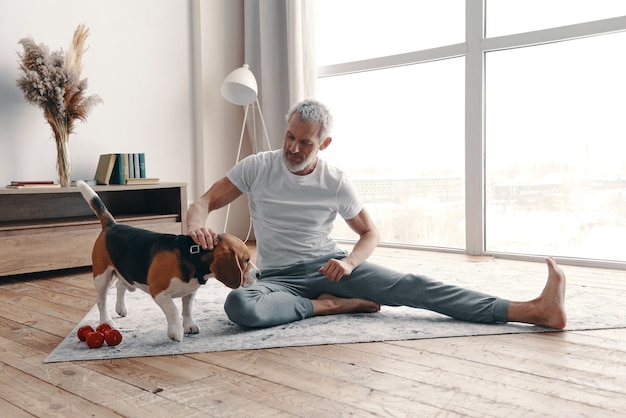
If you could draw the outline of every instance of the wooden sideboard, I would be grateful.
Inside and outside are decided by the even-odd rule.
[[[60,188],[40,188],[14,189],[0,188],[0,276],[4,276],[86,266],[90,266],[92,247],[101,229],[100,223],[76,187]],[[130,185],[92,186],[119,223],[123,223],[159,232],[178,234],[185,232],[187,204],[186,183],[161,183],[153,185]]]

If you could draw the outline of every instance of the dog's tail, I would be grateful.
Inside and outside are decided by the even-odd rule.
[[[79,180],[76,184],[84,198],[87,202],[100,221],[103,229],[112,225],[116,223],[113,217],[106,207],[104,203],[92,188],[88,184],[83,181]]]

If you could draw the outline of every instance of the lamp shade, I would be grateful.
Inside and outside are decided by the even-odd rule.
[[[248,65],[244,64],[243,66],[232,71],[224,80],[221,87],[221,93],[224,98],[230,102],[237,105],[245,105],[253,103],[256,99],[258,89],[256,80]]]

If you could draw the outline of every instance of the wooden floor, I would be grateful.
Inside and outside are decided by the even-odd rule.
[[[398,342],[321,346],[68,363],[43,364],[43,360],[73,328],[93,305],[95,296],[89,270],[16,278],[0,278],[0,417],[86,417],[118,416],[131,417],[260,417],[293,416],[316,417],[351,416],[427,417],[436,416],[516,417],[551,416],[565,417],[578,416],[599,417],[626,416],[626,329],[434,339]],[[589,285],[626,297],[626,272],[614,270],[596,270],[574,267],[566,269],[570,280],[593,279]],[[484,259],[459,255],[393,250],[400,268],[404,258],[419,256],[425,262],[480,262]],[[508,263],[523,263],[518,261],[496,260],[505,269]],[[375,256],[391,259],[382,248]],[[525,263],[534,273],[537,263]]]

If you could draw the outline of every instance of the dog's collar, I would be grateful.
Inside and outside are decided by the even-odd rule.
[[[202,264],[197,257],[192,257],[193,262],[196,269],[196,273],[198,282],[203,286],[207,281],[204,277],[203,265]],[[188,253],[193,256],[200,255],[203,250],[201,246],[197,244],[189,245]],[[210,273],[210,269],[207,273]]]
[[[196,244],[190,245],[188,254],[192,255],[196,255],[200,254],[202,250],[203,250],[201,246]],[[197,278],[200,284],[205,285],[207,280],[205,279],[204,278],[202,274],[197,274],[198,276]],[[202,267],[201,263],[195,260],[194,261],[194,263],[196,267],[197,271],[201,271]],[[242,274],[242,276],[240,286],[243,286],[244,278]],[[208,273],[211,273],[210,269]],[[195,257],[193,258],[192,259],[195,259]]]

